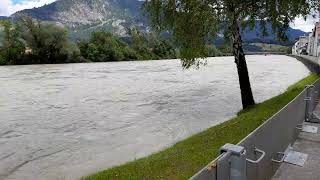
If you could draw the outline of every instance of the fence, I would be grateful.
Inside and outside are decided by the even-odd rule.
[[[320,89],[320,79],[314,85],[306,86],[306,88],[292,101],[253,132],[250,134],[237,145],[227,144],[221,148],[221,155],[191,178],[191,180],[266,180],[271,179],[282,162],[284,158],[284,153],[291,143],[295,141],[300,131],[299,128],[304,121],[312,121],[316,119],[312,113],[315,107],[320,94],[318,92]]]

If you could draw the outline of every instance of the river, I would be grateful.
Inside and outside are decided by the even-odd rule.
[[[171,145],[176,142],[189,136],[233,117],[241,108],[240,94],[235,64],[232,57],[220,57],[208,59],[208,65],[199,69],[182,70],[180,61],[176,60],[76,64],[14,66],[0,67],[0,179],[23,179],[27,180],[42,179],[74,179],[153,153]],[[309,71],[302,63],[290,57],[278,55],[270,56],[247,56],[254,97],[258,103],[281,93],[290,85],[308,75]]]

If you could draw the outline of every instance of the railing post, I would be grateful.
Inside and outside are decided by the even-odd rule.
[[[305,120],[306,122],[310,122],[310,121],[312,118],[312,113],[310,109],[312,105],[313,96],[311,94],[311,89],[315,86],[311,85],[307,85],[306,87],[305,85],[306,91],[306,95],[305,99],[306,103],[305,110]]]
[[[224,158],[224,161],[220,161],[220,163],[218,162],[217,180],[227,180],[225,179],[232,180],[247,180],[246,171],[246,151],[244,147],[236,145],[230,144],[225,144],[224,146],[220,148],[220,152],[225,154],[226,158]]]

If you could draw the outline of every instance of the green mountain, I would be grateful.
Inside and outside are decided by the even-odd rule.
[[[106,30],[122,37],[125,37],[127,33],[127,28],[134,27],[146,32],[149,28],[148,22],[141,12],[141,7],[144,1],[138,0],[57,0],[56,2],[37,8],[23,10],[12,15],[13,19],[20,14],[24,14],[40,20],[52,22],[60,24],[66,27],[70,30],[70,37],[75,40],[88,38],[91,32],[99,30]],[[259,23],[257,23],[253,30],[245,29],[242,34],[243,40],[249,43],[253,42],[279,44],[280,43],[272,32],[270,23],[267,25],[267,29],[269,36],[263,37],[261,36]],[[307,34],[300,30],[289,28],[287,32],[290,42],[284,44],[287,45],[291,45],[295,39],[296,39],[300,36]],[[223,36],[214,42],[217,44],[223,42]]]
[[[16,17],[22,14],[27,15],[36,19],[57,23],[63,25],[72,31],[72,37],[75,39],[82,39],[87,37],[92,31],[103,30],[109,31],[120,36],[125,36],[127,28],[134,26],[142,29],[146,29],[145,21],[140,12],[140,9],[143,2],[138,0],[60,0],[38,8],[28,9],[13,14],[12,17]]]

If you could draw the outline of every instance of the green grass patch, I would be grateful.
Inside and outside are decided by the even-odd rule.
[[[274,44],[258,43],[250,43],[250,45],[256,46],[261,48],[263,50],[261,51],[270,52],[286,52],[288,51],[288,47],[280,45]]]
[[[144,158],[139,159],[129,163],[106,170],[91,176],[83,178],[83,180],[103,180],[110,179],[131,180],[168,179],[172,180],[179,179],[188,179],[219,155],[218,152],[219,148],[226,143],[231,143],[236,144],[282,108],[292,100],[303,90],[305,85],[314,83],[313,82],[320,77],[314,73],[291,86],[282,94],[252,107],[246,110],[239,112],[237,117],[201,132],[173,145],[172,147]]]

